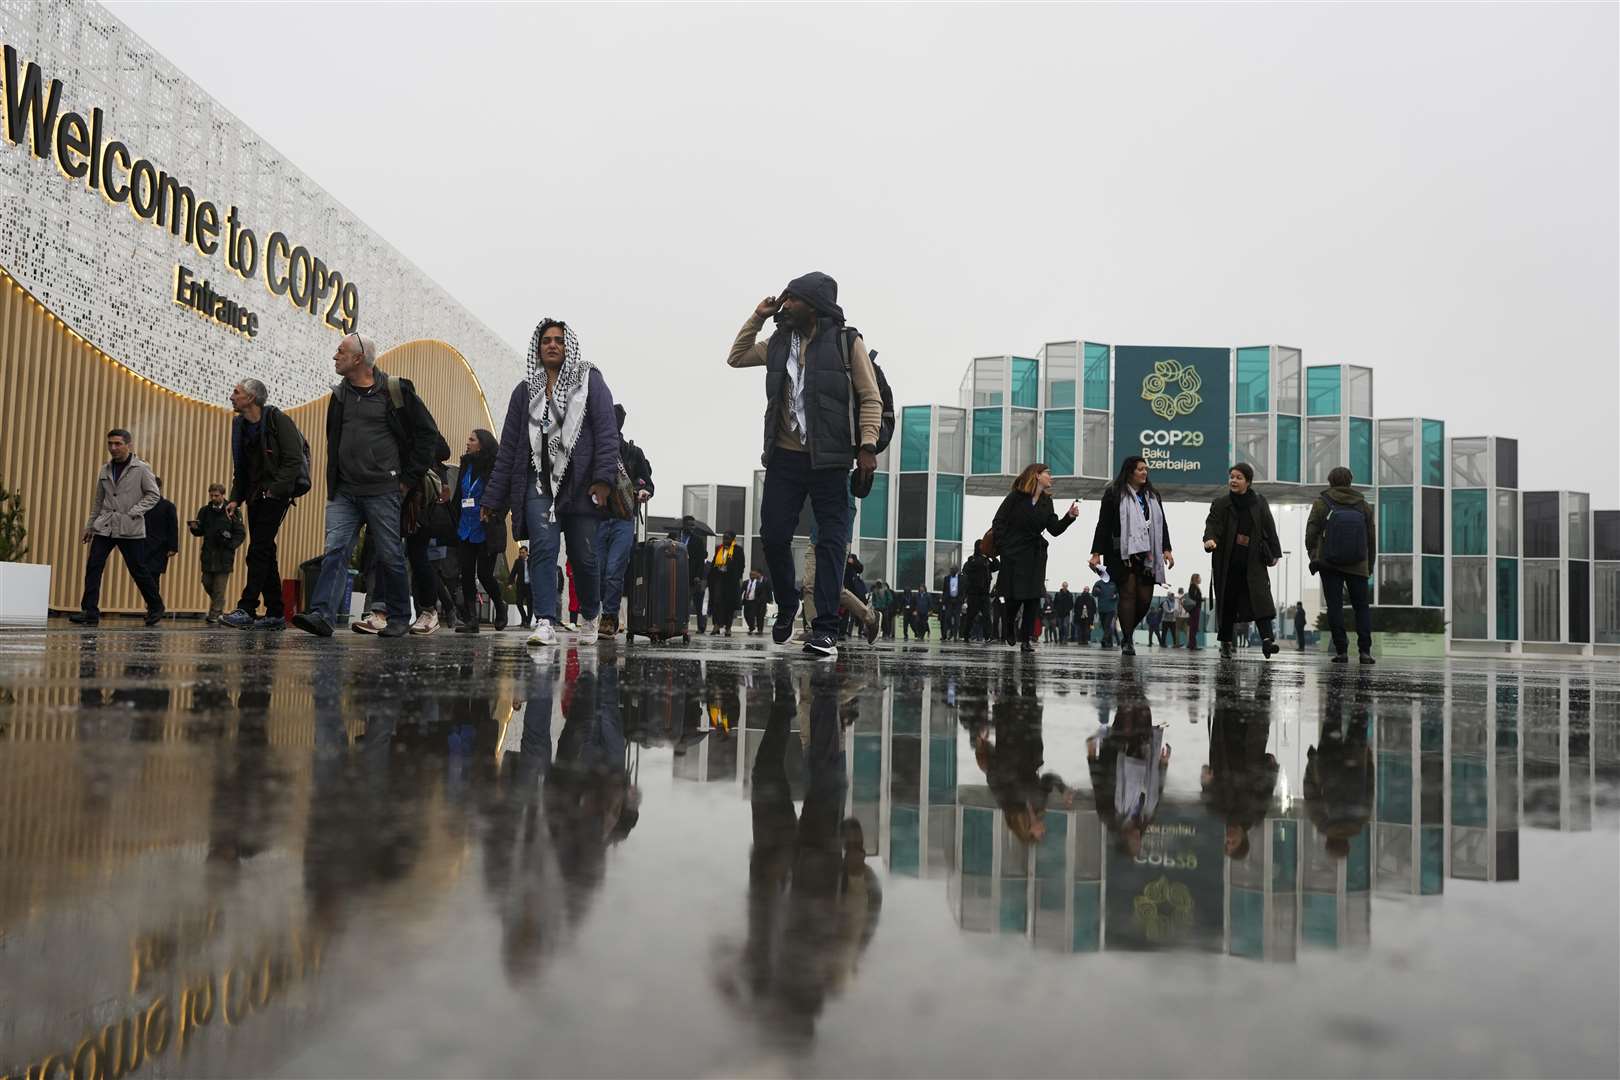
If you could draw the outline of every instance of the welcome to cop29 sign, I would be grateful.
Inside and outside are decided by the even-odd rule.
[[[1225,485],[1228,470],[1230,353],[1228,349],[1127,346],[1115,346],[1115,445],[1120,457],[1139,452],[1163,484]]]

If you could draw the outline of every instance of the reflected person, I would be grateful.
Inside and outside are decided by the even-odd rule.
[[[1154,725],[1151,708],[1133,669],[1127,668],[1121,681],[1112,722],[1104,724],[1086,743],[1096,811],[1121,852],[1135,857],[1141,851],[1144,834],[1156,816],[1163,793],[1163,783],[1172,749],[1164,740],[1166,725]]]
[[[1262,672],[1252,702],[1245,699],[1229,672],[1217,681],[1207,763],[1201,771],[1202,798],[1207,807],[1225,822],[1224,852],[1231,860],[1247,859],[1251,844],[1251,830],[1264,819],[1276,787],[1280,769],[1277,759],[1266,749],[1270,734],[1269,669]]]
[[[1370,743],[1371,712],[1369,686],[1365,675],[1358,676],[1352,690],[1342,669],[1333,670],[1323,700],[1321,725],[1318,744],[1309,748],[1302,789],[1307,814],[1324,841],[1325,851],[1336,859],[1346,858],[1356,837],[1362,833],[1372,816],[1376,786],[1374,758]]]

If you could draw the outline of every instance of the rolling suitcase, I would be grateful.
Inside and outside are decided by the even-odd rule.
[[[684,545],[674,540],[640,538],[636,544],[631,557],[631,575],[626,643],[630,644],[638,634],[655,642],[677,638],[689,642],[688,622],[690,607],[687,549]]]

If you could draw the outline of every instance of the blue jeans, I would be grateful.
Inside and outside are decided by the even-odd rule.
[[[547,521],[552,503],[551,498],[531,490],[525,502],[530,551],[529,565],[534,614],[550,620],[558,610],[557,561],[565,537],[582,619],[597,620],[601,610],[595,539],[599,518],[593,515],[558,514],[556,521]]]
[[[816,570],[814,592],[816,618],[813,623],[814,634],[837,638],[845,558],[852,515],[847,468],[811,468],[810,454],[777,448],[772,449],[763,485],[760,534],[772,583],[797,582],[791,543],[804,502],[808,497],[815,518],[814,545]],[[778,604],[778,620],[791,619],[799,607],[796,588],[772,585]]]
[[[600,593],[602,613],[617,618],[624,589],[626,571],[635,543],[634,522],[610,517],[598,523],[596,534],[596,549],[602,561]]]
[[[405,553],[400,531],[402,495],[396,490],[379,495],[361,496],[340,492],[325,505],[325,551],[310,610],[331,622],[343,597],[350,562],[361,525],[365,524],[371,537],[388,620],[392,622],[409,622],[411,612]]]

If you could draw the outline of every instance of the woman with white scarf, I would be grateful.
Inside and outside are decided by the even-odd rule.
[[[1136,455],[1126,457],[1114,482],[1103,493],[1089,562],[1094,571],[1101,565],[1118,588],[1122,654],[1134,657],[1133,632],[1147,614],[1153,602],[1154,587],[1166,584],[1165,571],[1174,567],[1174,557],[1162,503],[1148,476],[1148,467],[1144,459]]]
[[[539,616],[529,646],[552,645],[556,639],[549,614],[557,610],[557,560],[564,537],[580,601],[581,644],[596,643],[601,598],[594,541],[619,464],[619,435],[612,396],[600,371],[581,359],[578,341],[572,328],[557,319],[544,319],[532,335],[527,360],[528,377],[513,390],[500,440],[500,450],[480,507],[486,520],[512,510],[514,538],[529,541],[533,611]]]

